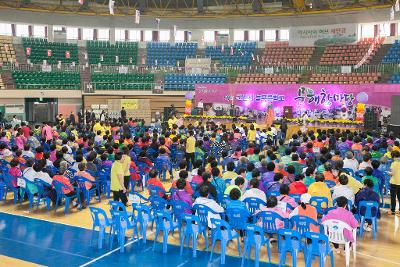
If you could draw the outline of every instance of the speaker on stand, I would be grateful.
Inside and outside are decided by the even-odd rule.
[[[378,130],[378,115],[376,111],[373,107],[368,107],[370,108],[367,108],[365,113],[364,116],[364,129],[367,130]]]

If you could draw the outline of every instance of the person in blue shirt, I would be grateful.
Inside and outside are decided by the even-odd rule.
[[[241,209],[249,215],[250,215],[250,213],[245,203],[240,200],[241,194],[240,190],[236,188],[234,188],[229,192],[230,201],[227,205],[227,210],[229,209],[233,209],[236,211],[240,209]]]
[[[226,185],[225,181],[221,178],[220,174],[221,174],[220,170],[218,167],[214,167],[213,169],[212,167],[211,173],[213,178],[211,182],[212,185],[215,186],[215,187],[217,191],[217,198],[218,202],[221,202],[222,200],[223,195],[226,189]]]
[[[264,186],[266,191],[265,191],[267,195],[272,192],[279,192],[281,187],[284,176],[280,173],[276,173],[274,177],[274,181],[269,183],[265,185]]]
[[[383,172],[379,169],[380,165],[380,162],[377,160],[373,160],[371,163],[373,170],[373,171],[372,175],[378,179],[379,183],[379,189],[381,193],[382,191],[382,189],[385,183],[385,176]]]
[[[379,205],[380,201],[380,198],[378,194],[373,190],[374,184],[372,180],[370,179],[365,179],[363,182],[364,186],[355,196],[355,206],[358,208],[360,202],[363,201],[374,201],[378,203]],[[367,219],[366,221],[366,225],[362,226],[367,231],[372,231],[371,226],[372,222],[371,221]],[[371,211],[374,213],[378,212],[377,213],[377,217],[380,218],[380,210],[378,207],[378,211]],[[359,211],[361,215],[365,215],[365,210],[363,209]]]

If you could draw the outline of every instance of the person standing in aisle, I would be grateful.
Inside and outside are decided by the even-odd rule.
[[[193,130],[190,130],[188,134],[189,134],[189,136],[186,141],[186,153],[187,169],[189,171],[195,160],[195,149],[196,139],[195,139]]]
[[[121,117],[123,121],[125,121],[127,114],[125,109],[124,108],[123,106],[120,112]]]
[[[127,198],[126,194],[127,190],[124,184],[124,174],[123,153],[119,152],[115,154],[115,161],[112,166],[111,171],[111,181],[110,188],[113,194],[113,200],[116,201],[120,201],[126,206],[128,201]]]
[[[391,208],[390,215],[392,215],[396,214],[400,215],[400,152],[398,151],[393,151],[392,153],[392,157],[394,160],[390,168],[391,179],[390,180],[390,190],[391,204]],[[396,212],[396,196],[397,198],[398,203],[399,201],[399,211]]]

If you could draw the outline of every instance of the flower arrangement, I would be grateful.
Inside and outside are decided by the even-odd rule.
[[[244,116],[225,116],[207,115],[185,115],[187,114],[183,115],[183,118],[194,119],[234,119],[243,120],[247,120],[248,118]]]
[[[357,121],[345,119],[307,119],[306,121],[309,123],[315,123],[334,124],[340,124],[355,125],[359,125],[363,124],[363,121]],[[300,118],[297,118],[293,119],[287,119],[288,122],[297,122],[301,121],[302,123],[302,119]]]

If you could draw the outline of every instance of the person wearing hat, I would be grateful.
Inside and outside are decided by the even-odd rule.
[[[317,222],[317,211],[315,207],[311,205],[310,204],[311,195],[307,193],[301,195],[300,202],[301,204],[297,207],[290,213],[289,218],[291,218],[296,215],[309,217],[310,218]],[[310,227],[311,232],[314,232],[319,233],[319,227],[315,225],[311,224]]]

